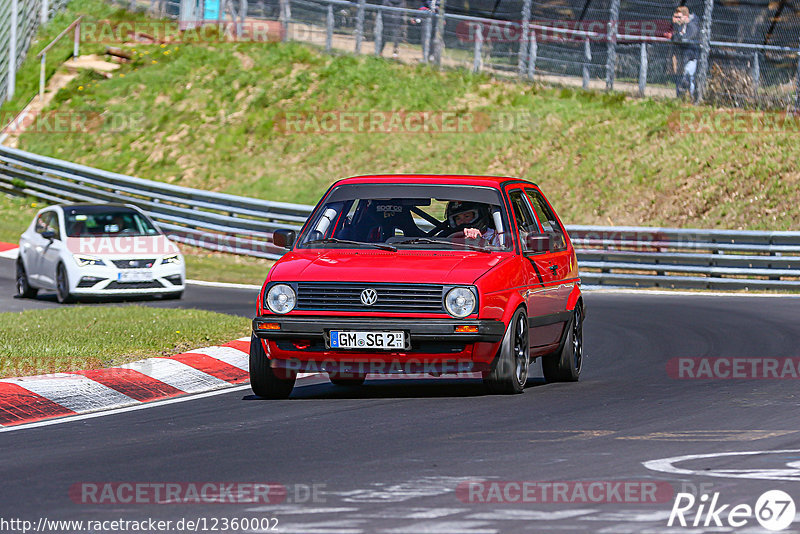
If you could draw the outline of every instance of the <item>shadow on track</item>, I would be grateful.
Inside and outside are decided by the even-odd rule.
[[[328,382],[295,386],[289,401],[329,399],[390,399],[413,398],[438,398],[446,397],[457,398],[487,396],[496,397],[487,392],[481,380],[469,378],[432,378],[428,379],[379,379],[367,380],[362,386],[338,386]],[[546,384],[543,378],[530,378],[526,384],[526,390]],[[268,400],[254,395],[245,395],[242,400],[251,401],[264,401]],[[507,397],[516,397],[514,394]]]

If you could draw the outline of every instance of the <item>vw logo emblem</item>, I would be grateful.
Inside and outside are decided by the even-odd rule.
[[[363,304],[367,306],[373,305],[377,300],[377,292],[371,288],[367,288],[361,292],[360,299]]]

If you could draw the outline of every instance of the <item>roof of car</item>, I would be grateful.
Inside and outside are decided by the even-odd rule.
[[[94,203],[88,202],[84,202],[82,203],[61,203],[57,205],[63,208],[88,207],[131,207],[128,205],[123,203],[115,202],[102,203],[98,202]]]
[[[420,183],[425,184],[458,185],[471,185],[478,186],[499,187],[506,183],[517,182],[536,185],[532,182],[518,178],[497,176],[463,175],[410,174],[395,174],[393,175],[367,175],[350,177],[337,181],[335,185],[376,183],[395,184],[401,183],[408,184]]]

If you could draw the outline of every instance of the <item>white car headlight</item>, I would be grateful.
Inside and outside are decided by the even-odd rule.
[[[279,314],[284,314],[290,312],[296,306],[296,295],[291,286],[284,284],[278,284],[271,287],[267,294],[266,301],[267,305],[272,312]]]
[[[474,293],[469,289],[461,287],[457,287],[449,290],[445,297],[445,307],[448,313],[454,317],[459,318],[463,318],[471,314],[475,310],[476,299]]]
[[[172,255],[164,257],[161,262],[163,264],[179,264],[181,260],[180,259],[180,255],[176,254],[177,255]]]
[[[106,265],[104,261],[101,259],[89,256],[73,255],[74,259],[79,267],[91,266],[100,265]]]

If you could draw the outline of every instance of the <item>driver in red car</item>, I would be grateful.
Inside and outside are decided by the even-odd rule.
[[[466,201],[450,201],[447,206],[446,213],[450,228],[450,232],[449,237],[463,236],[468,239],[482,239],[491,244],[497,244],[499,235],[496,233],[489,208],[486,204]]]

